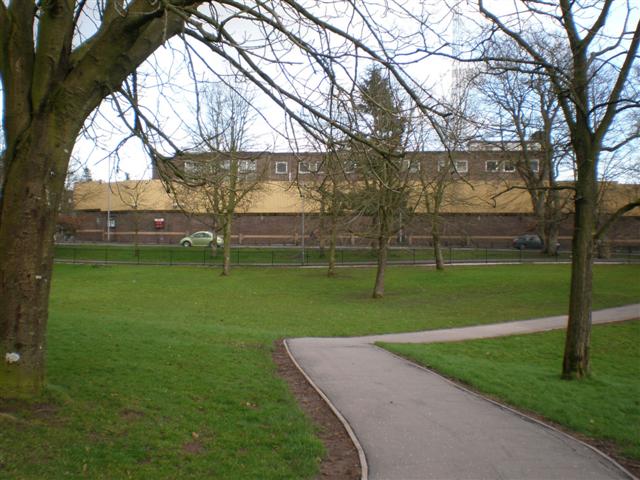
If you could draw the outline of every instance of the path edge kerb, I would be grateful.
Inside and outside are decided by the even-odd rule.
[[[319,395],[332,411],[336,417],[342,424],[351,440],[358,453],[359,460],[361,468],[361,480],[368,480],[368,465],[365,453],[353,429],[347,420],[339,411],[325,394],[306,373],[304,370],[296,360],[290,350],[286,338],[283,342],[287,354],[295,366]],[[634,477],[631,478],[634,480],[639,480]]]
[[[551,431],[560,436],[577,443],[589,449],[627,476],[631,480],[640,480],[640,479],[611,457],[596,447],[585,442],[567,432],[557,428],[552,425],[529,415],[515,408],[484,395],[465,386],[443,375],[436,371],[414,362],[407,358],[385,349],[375,344],[370,344],[371,346],[406,362],[419,369],[423,370],[436,376],[460,390],[490,403],[517,416]]]

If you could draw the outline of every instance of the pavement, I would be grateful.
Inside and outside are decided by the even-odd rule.
[[[444,330],[345,338],[300,338],[287,340],[286,345],[297,364],[348,425],[367,460],[363,469],[370,480],[452,479],[628,479],[634,477],[605,455],[569,436],[468,391],[438,375],[375,346],[374,342],[423,343],[494,337],[566,328],[566,315],[548,318]],[[592,322],[596,324],[640,318],[640,304],[592,312]]]

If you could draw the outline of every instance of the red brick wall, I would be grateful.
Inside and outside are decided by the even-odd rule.
[[[510,247],[512,238],[523,233],[534,232],[535,220],[531,215],[511,214],[450,214],[443,216],[442,225],[443,243],[448,246]],[[135,231],[138,230],[138,242],[146,244],[177,244],[184,235],[200,230],[213,230],[210,217],[204,216],[189,217],[179,212],[118,212],[111,214],[116,223],[110,234],[111,242],[130,243],[135,242]],[[265,245],[299,244],[302,236],[302,215],[288,215],[276,214],[270,215],[240,214],[235,218],[232,230],[232,244]],[[99,242],[107,240],[107,216],[105,212],[77,212],[78,226],[75,236],[75,241]],[[622,217],[611,229],[609,239],[615,244],[640,246],[640,217]],[[402,245],[430,245],[428,218],[419,215],[407,225],[403,234]],[[343,225],[340,233],[339,246],[368,244],[372,240],[355,236],[350,231],[366,230],[368,220],[364,219],[358,224]],[[318,245],[321,235],[319,216],[315,214],[307,214],[304,219],[305,227],[305,244]],[[569,248],[572,231],[572,219],[568,218],[561,226],[560,241],[563,248]],[[164,228],[156,230],[154,221],[158,218],[165,218]]]

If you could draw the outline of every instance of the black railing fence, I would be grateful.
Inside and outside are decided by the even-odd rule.
[[[55,262],[101,264],[174,265],[191,265],[214,266],[222,265],[223,259],[222,249],[212,249],[208,247],[180,247],[117,245],[58,244],[55,248]],[[257,266],[320,266],[329,264],[329,250],[315,247],[303,249],[299,247],[264,248],[252,247],[236,247],[231,249],[230,261],[232,265]],[[571,252],[562,250],[552,257],[533,250],[446,247],[442,249],[444,263],[449,264],[472,263],[541,263],[570,262]],[[423,265],[436,264],[432,248],[403,248],[393,247],[389,249],[388,264]],[[336,265],[367,265],[376,263],[376,252],[370,248],[341,248],[335,251]],[[612,251],[609,258],[595,259],[599,262],[640,263],[640,254],[629,249],[625,250]]]

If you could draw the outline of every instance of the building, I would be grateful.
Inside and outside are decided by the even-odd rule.
[[[442,239],[447,246],[467,246],[509,247],[514,236],[535,231],[536,224],[528,192],[520,187],[501,194],[510,186],[522,187],[515,165],[519,157],[517,152],[478,145],[475,150],[455,153],[451,158],[444,152],[411,152],[405,158],[413,174],[437,172],[445,168],[461,180],[450,185],[450,196],[459,200],[443,207]],[[185,213],[174,196],[167,192],[166,184],[156,170],[151,180],[119,182],[115,183],[89,182],[78,184],[74,192],[75,208],[74,239],[78,241],[162,244],[176,244],[186,234],[194,231],[215,229],[211,215],[203,208],[192,208]],[[294,245],[300,243],[304,234],[305,245],[319,244],[323,236],[323,224],[318,203],[302,197],[299,189],[292,186],[292,181],[311,182],[323,175],[324,153],[265,153],[243,152],[238,154],[239,167],[245,173],[264,172],[264,187],[252,196],[248,204],[236,210],[231,242],[241,245]],[[609,239],[614,245],[640,247],[640,212],[636,209],[623,216],[610,231]],[[396,243],[409,246],[428,245],[430,240],[428,219],[423,209],[407,224]],[[612,212],[638,195],[640,185],[610,184],[606,190],[603,205],[607,212]],[[211,161],[213,154],[194,154],[177,158],[174,163],[175,170],[187,174],[196,173]],[[369,242],[359,236],[357,221],[343,226],[338,240],[343,247]],[[560,241],[564,248],[569,247],[572,230],[572,215],[568,210],[560,231]],[[538,167],[534,158],[529,166],[535,171]],[[224,167],[225,157],[218,155],[217,159]],[[357,181],[355,171],[353,181]]]

